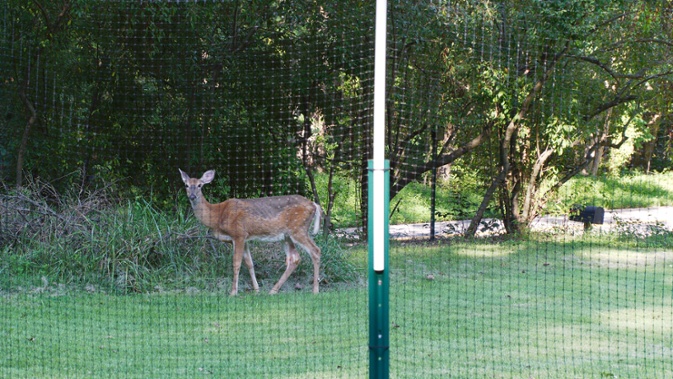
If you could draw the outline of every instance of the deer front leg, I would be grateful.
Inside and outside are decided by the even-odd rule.
[[[276,285],[272,289],[269,294],[276,294],[295,269],[297,268],[299,264],[301,259],[299,254],[296,249],[295,245],[289,237],[286,237],[284,246],[286,254],[286,269]]]
[[[255,276],[254,265],[250,252],[248,244],[245,244],[245,248],[243,257],[246,265],[248,267],[254,291],[259,293],[259,286]]]
[[[232,288],[230,293],[231,297],[237,295],[238,289],[238,283],[240,268],[244,254],[245,248],[245,240],[240,241],[236,240],[237,241],[233,241],[234,250],[233,255],[233,279]]]

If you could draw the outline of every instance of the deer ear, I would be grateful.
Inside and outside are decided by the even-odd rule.
[[[209,183],[213,180],[215,175],[215,171],[213,170],[207,170],[203,175],[200,180],[204,183]]]
[[[179,169],[182,179],[186,185],[190,178],[189,175],[184,172],[180,169]]]

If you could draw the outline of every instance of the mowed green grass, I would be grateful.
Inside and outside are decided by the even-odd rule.
[[[571,240],[541,239],[526,241],[445,241],[434,244],[392,243],[391,256],[390,368],[392,378],[673,378],[673,250],[666,244],[649,247],[604,237]],[[315,297],[307,289],[273,295],[247,293],[232,299],[223,293],[157,293],[126,295],[103,294],[56,287],[2,295],[0,318],[0,377],[25,378],[169,378],[173,377],[264,378],[363,378],[368,376],[368,314],[366,290],[362,284],[329,289]],[[366,253],[362,247],[353,247],[350,258],[360,268]]]
[[[5,296],[0,307],[0,378],[183,378],[206,377],[231,378],[305,378],[309,371],[311,377],[359,377],[364,376],[367,334],[362,315],[366,315],[365,293],[360,289],[343,293],[324,293],[317,296],[307,293],[274,296],[246,294],[233,299],[224,294],[174,294],[116,295],[90,294],[82,292],[59,295],[31,294]]]
[[[392,342],[399,349],[391,349],[391,366],[398,377],[413,378],[455,377],[460,378],[673,378],[673,249],[648,249],[607,239],[594,241],[515,241],[496,244],[454,243],[432,247],[398,246],[392,263],[405,269],[394,273],[392,282],[400,283],[391,304]]]

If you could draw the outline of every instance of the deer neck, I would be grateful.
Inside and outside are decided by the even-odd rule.
[[[212,229],[218,222],[217,218],[213,211],[214,206],[210,203],[201,195],[191,202],[194,214],[199,221],[206,226]]]

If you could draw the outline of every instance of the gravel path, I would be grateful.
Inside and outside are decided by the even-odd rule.
[[[605,210],[604,225],[592,225],[592,230],[599,232],[605,232],[616,229],[639,236],[646,236],[658,231],[673,231],[673,207],[653,207],[648,208]],[[556,231],[574,234],[584,233],[584,223],[570,221],[567,216],[546,216],[537,218],[532,225],[533,231]],[[390,239],[425,239],[430,237],[430,223],[421,223],[419,224],[389,225]],[[469,219],[459,221],[444,221],[435,223],[435,237],[448,237],[462,235],[470,223]],[[476,236],[483,236],[504,234],[503,222],[496,219],[483,219]],[[345,228],[337,231],[337,235],[349,238],[358,239],[358,228]]]

